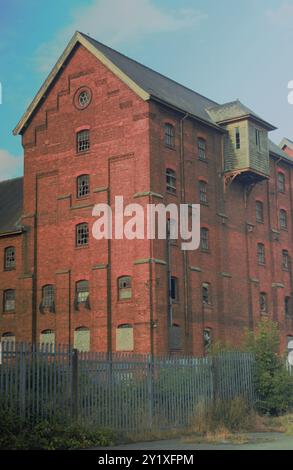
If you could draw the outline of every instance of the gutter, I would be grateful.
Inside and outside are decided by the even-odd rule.
[[[6,231],[0,231],[0,237],[4,237],[14,235],[18,235],[22,234],[25,230],[24,227],[20,227],[22,228]]]
[[[224,129],[216,124],[217,123],[214,124],[211,122],[203,119],[193,114],[175,106],[168,103],[160,99],[155,96],[151,95],[150,98],[151,99],[167,107],[180,113],[181,114],[188,114],[188,116],[203,124],[204,124],[216,130],[222,134],[223,134],[227,133],[226,129]]]

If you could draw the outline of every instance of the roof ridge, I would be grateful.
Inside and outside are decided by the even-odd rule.
[[[159,75],[165,79],[169,80],[176,84],[209,101],[215,104],[216,105],[220,106],[220,104],[215,101],[185,85],[184,85],[173,79],[161,73],[142,63],[137,60],[132,58],[121,52],[91,37],[86,34],[79,31],[78,31],[81,35],[95,42],[112,51],[141,66]]]
[[[25,177],[23,176],[18,176],[20,177],[16,177],[7,179],[0,181],[0,184],[9,182],[14,181],[19,179],[23,179]]]

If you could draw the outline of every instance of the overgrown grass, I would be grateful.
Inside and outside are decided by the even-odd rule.
[[[111,431],[98,429],[93,426],[89,427],[77,422],[73,423],[63,423],[57,419],[53,424],[46,421],[41,421],[35,424],[30,423],[18,417],[10,410],[1,408],[0,413],[0,450],[66,450],[88,448],[96,446],[108,446],[113,444],[114,440],[114,436]]]

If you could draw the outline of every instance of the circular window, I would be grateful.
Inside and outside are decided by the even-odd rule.
[[[80,88],[76,93],[74,98],[74,102],[75,106],[79,109],[84,109],[90,104],[91,100],[91,92],[89,88],[83,87],[84,88]]]
[[[80,93],[78,98],[79,104],[81,107],[85,107],[90,101],[90,97],[88,92],[86,91],[84,91]]]

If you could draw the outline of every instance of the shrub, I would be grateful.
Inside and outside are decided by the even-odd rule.
[[[81,423],[75,423],[71,424],[58,422],[50,423],[46,421],[41,421],[35,424],[31,424],[16,416],[13,411],[1,408],[0,413],[0,449],[5,450],[61,450],[78,449],[99,446],[107,446],[112,444],[113,440],[113,435],[111,431],[97,429],[94,427],[86,427]]]
[[[285,359],[279,355],[280,343],[278,325],[272,321],[266,320],[259,323],[256,333],[250,332],[246,332],[246,348],[254,353],[256,361],[255,376],[255,389],[257,397],[257,402],[256,404],[257,410],[263,414],[275,415],[279,415],[289,411],[293,406],[293,378],[288,372],[285,365]]]

